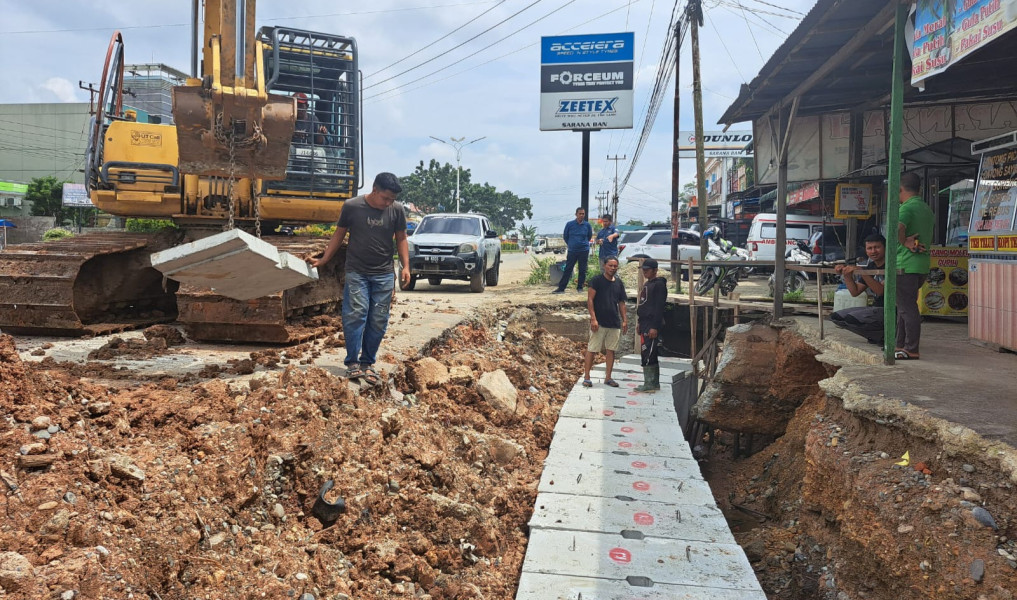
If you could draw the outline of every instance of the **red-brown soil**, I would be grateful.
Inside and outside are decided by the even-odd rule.
[[[326,344],[319,341],[280,351],[268,350],[202,374],[251,373],[255,365],[276,369],[246,382],[200,378],[190,384],[167,378],[106,387],[80,379],[105,375],[85,366],[72,371],[50,360],[33,366],[19,361],[11,338],[0,335],[0,416],[7,425],[0,437],[0,466],[5,516],[0,526],[0,552],[16,553],[32,564],[31,574],[2,580],[0,597],[27,599],[59,597],[98,598],[297,598],[306,593],[317,599],[410,597],[440,599],[512,598],[526,547],[526,527],[557,413],[580,368],[581,350],[576,343],[540,332],[502,342],[480,322],[454,328],[428,350],[445,365],[468,365],[475,376],[502,368],[520,393],[516,414],[499,413],[482,398],[471,381],[415,391],[402,369],[391,374],[395,383],[358,391],[344,379],[309,364]],[[327,529],[309,512],[319,489],[330,478],[348,509]],[[45,440],[32,434],[48,426],[55,431]],[[525,353],[536,367],[523,368]]]

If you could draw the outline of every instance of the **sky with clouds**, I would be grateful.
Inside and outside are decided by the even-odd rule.
[[[540,37],[630,31],[635,35],[634,129],[593,132],[591,136],[591,206],[596,207],[595,193],[612,189],[615,166],[606,156],[628,156],[617,164],[621,179],[628,172],[655,79],[675,2],[666,0],[379,0],[358,2],[261,0],[257,5],[257,25],[281,25],[356,37],[365,81],[364,102],[365,170],[369,181],[379,170],[408,175],[420,161],[455,162],[455,150],[430,138],[486,138],[464,149],[462,166],[471,170],[473,182],[484,182],[532,199],[534,218],[529,222],[543,232],[558,231],[581,201],[581,135],[574,132],[539,132]],[[77,82],[98,82],[111,31],[121,29],[125,42],[127,63],[163,63],[187,72],[190,64],[190,5],[188,0],[37,0],[0,0],[0,56],[6,57],[0,103],[81,102],[89,99]],[[700,33],[706,130],[717,129],[716,121],[736,97],[741,84],[750,80],[813,5],[815,0],[704,0],[705,24]],[[639,160],[619,201],[619,219],[661,220],[669,215],[673,114],[673,81]],[[690,39],[681,51],[681,130],[693,129]],[[694,160],[682,160],[681,183],[693,181]]]

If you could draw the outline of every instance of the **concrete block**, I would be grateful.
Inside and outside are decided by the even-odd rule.
[[[559,445],[573,449],[600,452],[626,451],[631,454],[663,457],[692,458],[691,451],[680,430],[672,426],[653,426],[653,435],[649,434],[646,426],[639,426],[613,420],[588,420],[562,416],[557,422],[551,446],[551,451],[556,451]]]
[[[714,505],[714,499],[708,484],[700,478],[690,478],[683,480],[654,478],[635,473],[620,473],[590,466],[546,463],[538,487],[538,492],[627,499],[645,502],[656,502],[674,504]]]
[[[272,245],[235,228],[200,240],[152,254],[151,258],[152,266],[171,279],[181,283],[211,290],[218,294],[241,301],[258,298],[287,290],[317,280],[317,270],[311,267],[304,261],[288,253],[279,251]]]
[[[655,584],[695,586],[707,588],[761,592],[761,588],[747,559],[739,546],[730,544],[713,544],[694,541],[657,538],[629,539],[618,534],[533,530],[531,534],[522,572],[598,578],[620,581],[640,581]]]
[[[531,529],[561,530],[616,534],[625,531],[637,531],[647,537],[691,540],[714,543],[736,544],[722,512],[716,506],[700,505],[678,505],[636,501],[626,501],[610,498],[579,497],[549,493],[542,493],[537,496],[534,512],[529,522]]]
[[[580,577],[523,572],[521,577],[515,600],[767,600],[763,591],[738,590],[693,586],[681,586],[655,583],[652,587],[633,585],[624,580],[619,581]]]
[[[624,388],[602,388],[594,387],[575,390],[568,396],[560,411],[560,416],[596,419],[604,418],[637,421],[647,421],[662,424],[671,424],[678,428],[678,420],[674,410],[674,404],[670,398],[652,394],[633,396]]]
[[[613,368],[613,378],[620,382],[624,379],[638,382],[637,384],[642,382],[642,368],[637,362],[635,365],[619,364],[616,363]],[[672,383],[690,375],[692,371],[681,369],[674,369],[661,365],[660,372],[660,382],[663,384]],[[602,381],[605,374],[604,364],[595,365],[591,370],[591,376],[598,378]]]
[[[549,453],[545,461],[545,469],[552,465],[566,469],[570,467],[577,473],[586,473],[590,471],[604,471],[607,475],[614,474],[682,481],[689,479],[703,479],[697,462],[690,457],[686,458],[641,456],[619,451],[605,453],[571,449],[561,445]]]

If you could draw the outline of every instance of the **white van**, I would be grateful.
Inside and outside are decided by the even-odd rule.
[[[776,237],[777,215],[772,213],[762,213],[754,216],[747,238],[746,247],[749,252],[751,260],[770,261],[776,260],[774,252]],[[787,215],[786,222],[786,242],[788,246],[794,245],[796,240],[808,241],[814,233],[823,231],[824,226],[843,226],[845,221],[837,219],[824,219],[820,216],[798,215]]]

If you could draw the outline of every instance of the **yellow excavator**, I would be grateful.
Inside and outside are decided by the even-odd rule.
[[[157,322],[180,321],[194,340],[289,343],[315,332],[307,317],[335,311],[342,299],[342,258],[320,272],[318,281],[262,298],[239,301],[167,280],[149,264],[150,254],[231,228],[243,228],[284,251],[304,257],[320,252],[328,240],[268,234],[306,224],[336,222],[344,202],[362,187],[360,78],[356,43],[353,38],[280,27],[263,27],[255,34],[255,0],[204,0],[201,75],[173,89],[173,124],[147,123],[124,105],[124,44],[119,31],[112,36],[107,52],[87,149],[85,177],[93,205],[115,216],[172,220],[178,228],[156,234],[110,233],[84,235],[49,243],[13,245],[0,254],[0,329],[14,333],[81,335],[107,333]],[[194,26],[196,46],[200,0],[194,0]]]

